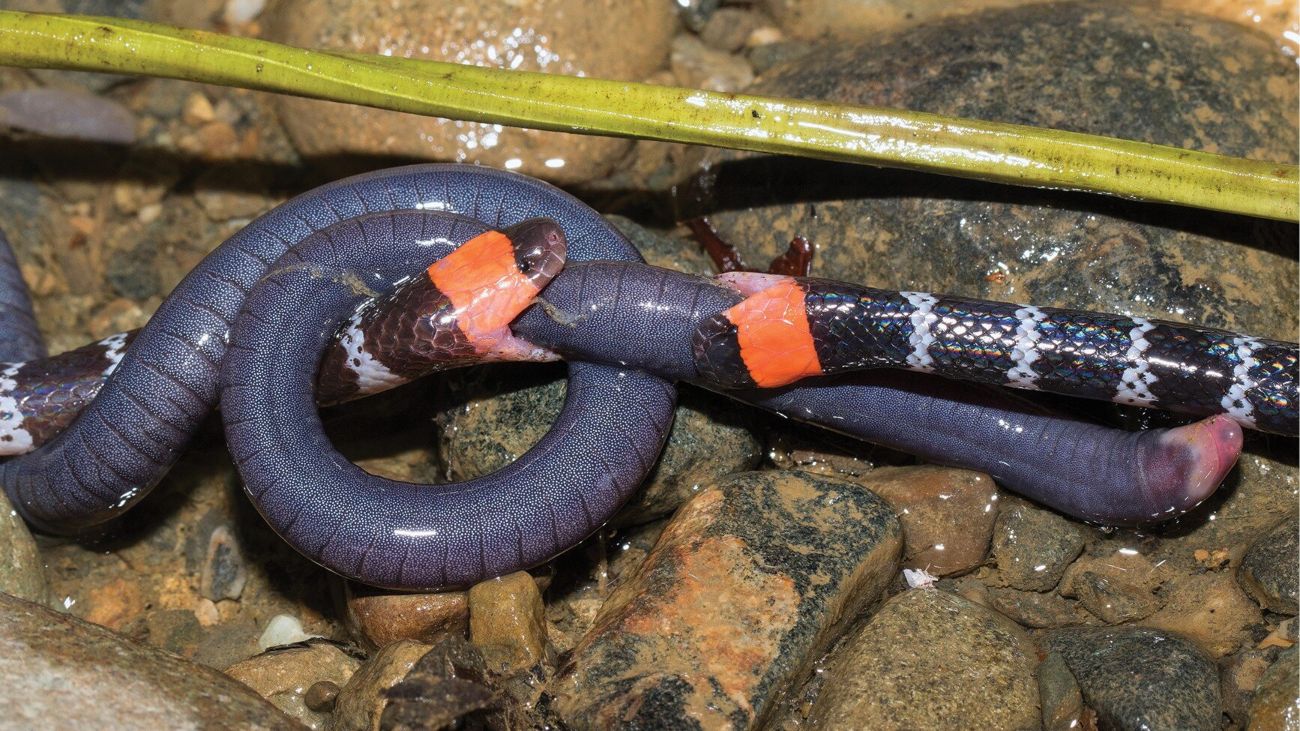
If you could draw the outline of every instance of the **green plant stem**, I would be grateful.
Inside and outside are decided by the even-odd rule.
[[[0,11],[0,64],[159,76],[249,88],[456,119],[569,132],[655,139],[920,170],[1017,185],[1085,191],[1291,221],[1300,220],[1300,173],[1295,165],[1262,162],[1078,133],[888,109],[732,94],[383,57],[308,51],[268,42],[129,20]]]

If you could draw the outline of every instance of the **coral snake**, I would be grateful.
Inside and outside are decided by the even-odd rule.
[[[22,517],[42,530],[73,533],[115,518],[146,494],[177,459],[207,413],[219,403],[228,443],[250,497],[273,528],[300,552],[339,574],[383,587],[421,589],[458,586],[539,564],[579,542],[610,518],[653,467],[671,424],[678,380],[697,383],[788,416],[949,464],[985,471],[1009,488],[1078,518],[1112,525],[1161,521],[1193,508],[1216,488],[1239,454],[1242,426],[1295,435],[1297,345],[1151,320],[874,289],[823,280],[736,273],[710,279],[646,266],[622,234],[586,205],[547,184],[508,172],[462,165],[422,165],[365,174],[308,191],[261,216],[216,249],[180,283],[143,329],[46,359],[11,252],[0,245],[0,450],[0,481]],[[494,474],[457,484],[414,485],[370,475],[341,457],[324,435],[316,406],[393,386],[429,371],[491,359],[543,360],[567,358],[570,377],[564,409],[546,436],[519,460]],[[1207,418],[1176,428],[1126,432],[1046,410],[996,387],[957,382],[953,377],[1182,411]]]

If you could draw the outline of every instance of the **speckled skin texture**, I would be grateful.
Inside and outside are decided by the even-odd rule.
[[[259,219],[218,249],[181,283],[129,349],[120,369],[74,425],[39,452],[0,464],[0,477],[25,519],[49,530],[70,531],[110,520],[142,497],[168,469],[217,398],[217,369],[224,355],[226,334],[251,287],[291,245],[346,218],[426,206],[435,210],[460,211],[490,226],[505,226],[545,214],[564,225],[573,259],[636,257],[630,245],[591,210],[546,184],[493,170],[463,166],[423,166],[369,174],[311,191]],[[600,494],[587,505],[568,500],[569,515],[551,518],[540,510],[550,503],[499,503],[523,510],[517,517],[532,522],[527,536],[548,535],[521,553],[482,539],[478,531],[439,532],[439,541],[458,540],[463,555],[433,544],[422,556],[423,576],[383,553],[380,538],[394,539],[394,526],[369,523],[373,532],[331,555],[344,574],[370,556],[366,578],[372,583],[423,586],[463,583],[510,568],[508,562],[536,563],[571,545],[606,518],[651,467],[670,419],[674,390],[654,376],[626,375],[618,369],[574,364],[574,392],[602,402],[596,405],[573,397],[569,418],[562,417],[555,439],[570,447],[547,457],[559,462],[530,460],[528,469],[572,475],[572,482],[541,480],[563,495],[565,486],[581,482]],[[283,490],[270,497],[286,499],[260,506],[282,534],[298,531],[294,544],[317,559],[333,535],[351,527],[339,522],[367,514],[337,494],[316,495],[320,472],[297,472],[307,476],[304,489],[333,511],[299,522],[302,506],[288,501]],[[429,254],[409,240],[405,251],[375,245],[390,258],[369,262],[372,273],[360,283],[380,287],[428,263]],[[235,434],[231,451],[248,458],[262,457],[248,490],[257,496],[267,491],[257,481],[270,455],[259,455]],[[395,233],[390,219],[374,214],[371,244]],[[230,379],[235,383],[261,384],[279,396],[285,391],[252,373]],[[570,465],[581,454],[591,473],[579,475]],[[279,448],[300,447],[309,437],[277,441]],[[318,323],[297,333],[304,338],[321,335]],[[324,286],[347,278],[306,278]],[[645,416],[629,424],[620,417],[634,411]],[[604,462],[589,457],[606,450],[616,453]],[[318,423],[310,403],[299,411]],[[612,436],[608,428],[612,423],[628,430]],[[522,541],[522,535],[509,530],[508,542]],[[279,464],[300,470],[299,461]],[[466,496],[447,486],[444,494]]]
[[[352,282],[289,266],[253,290],[233,331],[234,347],[222,366],[222,408],[229,445],[255,503],[277,532],[304,554],[340,574],[380,586],[422,588],[464,585],[540,563],[580,541],[612,515],[653,466],[671,419],[675,393],[670,383],[649,374],[572,362],[567,403],[548,435],[519,461],[485,478],[436,486],[418,486],[373,476],[354,466],[328,443],[313,405],[315,368],[335,328],[361,299]],[[442,240],[461,241],[485,228],[506,226],[529,218],[550,217],[561,223],[568,237],[570,258],[636,258],[636,252],[592,210],[538,181],[484,169],[443,167],[403,186],[396,172],[352,181],[352,193],[361,200],[372,190],[386,193],[436,182],[449,210],[464,211],[482,224],[416,211],[346,221],[321,232],[300,255],[322,254],[324,271],[365,271],[382,266],[388,279],[412,273],[388,262],[404,246],[436,255]]]
[[[228,440],[252,498],[271,525],[299,551],[337,572],[381,587],[420,588],[461,585],[542,562],[576,543],[609,518],[654,465],[671,419],[675,390],[667,379],[693,379],[689,332],[697,322],[736,301],[737,294],[691,275],[610,263],[570,267],[547,290],[551,311],[532,310],[517,325],[519,335],[574,357],[618,364],[614,367],[572,363],[567,405],[546,438],[514,465],[480,480],[425,489],[368,475],[335,452],[322,433],[312,397],[312,376],[330,335],[363,295],[385,291],[397,280],[427,266],[432,255],[489,227],[504,227],[535,217],[553,218],[567,234],[570,260],[638,258],[624,238],[595,212],[546,184],[514,174],[467,166],[417,166],[367,174],[312,190],[259,218],[220,247],[186,278],[132,343],[116,373],[73,425],[38,452],[0,464],[0,480],[25,518],[43,528],[67,532],[108,521],[138,501],[168,469],[215,401],[219,368]],[[1166,517],[1197,503],[1217,482],[1188,483],[1184,462],[1189,450],[1176,430],[1129,435],[1023,409],[998,399],[943,391],[943,383],[870,382],[741,395],[774,410],[944,461],[984,469],[1034,498],[1089,519],[1127,523]],[[229,353],[225,339],[238,311]],[[322,258],[305,264],[307,248]],[[305,253],[285,253],[300,243]]]
[[[45,356],[45,347],[34,318],[31,302],[12,251],[4,234],[0,231],[0,333],[5,334],[0,339],[0,362],[24,361]]]

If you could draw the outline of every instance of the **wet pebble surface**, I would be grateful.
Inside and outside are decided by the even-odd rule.
[[[824,663],[825,686],[811,708],[808,719],[814,727],[894,729],[939,728],[1031,729],[1039,723],[1039,695],[1034,673],[1037,663],[1035,646],[1023,629],[1003,616],[939,589],[913,589],[893,598],[848,637]]]
[[[1217,668],[1208,656],[1193,644],[1177,635],[1151,629],[1118,628],[1114,629],[1065,629],[1049,634],[1044,640],[1044,649],[1060,654],[1077,680],[1087,705],[1096,712],[1099,725],[1104,728],[1159,731],[1163,729],[1189,731],[1220,729],[1221,720],[1221,699]]]
[[[829,642],[841,623],[876,600],[894,574],[902,545],[901,530],[891,509],[879,498],[855,485],[793,473],[757,472],[738,475],[703,490],[674,516],[640,569],[604,603],[592,629],[573,651],[569,664],[552,684],[561,714],[573,728],[606,728],[618,724],[664,729],[687,717],[704,728],[752,726],[770,712],[775,698],[807,671],[809,658]]]

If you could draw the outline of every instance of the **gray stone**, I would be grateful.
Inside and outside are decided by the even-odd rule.
[[[870,619],[849,636],[825,662],[824,685],[809,714],[809,726],[816,728],[912,729],[927,728],[1031,729],[1039,727],[1039,692],[1034,674],[1037,663],[1035,646],[1023,630],[1001,615],[954,595],[935,589],[914,589],[893,597]]]
[[[5,710],[0,726],[11,728],[71,729],[224,728],[295,729],[299,725],[244,685],[216,671],[134,643],[106,629],[5,594],[0,594],[0,678],[0,704]]]
[[[1217,731],[1221,724],[1221,694],[1217,668],[1202,650],[1178,635],[1146,628],[1108,628],[1104,629],[1062,629],[1046,635],[1043,643],[1045,651],[1059,653],[1078,682],[1087,705],[1096,711],[1100,727],[1120,730],[1145,731]]]
[[[592,629],[572,651],[570,662],[548,687],[562,718],[574,729],[607,728],[614,725],[643,728],[675,727],[688,717],[705,728],[759,726],[772,713],[782,692],[806,676],[815,660],[848,620],[877,599],[897,570],[903,535],[894,513],[883,500],[857,485],[804,474],[767,471],[738,474],[705,488],[674,515],[644,563],[616,589],[602,607]]]
[[[1297,669],[1300,662],[1296,648],[1292,647],[1280,655],[1264,674],[1261,679],[1250,707],[1250,730],[1255,731],[1292,731],[1300,726],[1300,674]]]
[[[1244,589],[1266,609],[1274,612],[1291,615],[1297,615],[1298,551],[1298,535],[1300,531],[1297,516],[1293,514],[1258,539],[1247,552],[1237,573],[1238,580]]]
[[[1040,664],[1037,671],[1043,727],[1045,731],[1069,731],[1083,726],[1084,707],[1081,690],[1062,657],[1056,653],[1049,653]]]
[[[1083,551],[1085,534],[1083,528],[1057,514],[1020,500],[1005,500],[994,527],[990,556],[997,567],[997,580],[1015,589],[1043,592],[1053,589],[1057,585],[1069,564]]]

